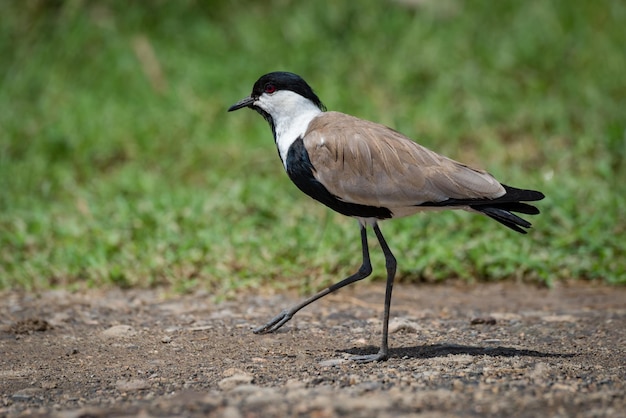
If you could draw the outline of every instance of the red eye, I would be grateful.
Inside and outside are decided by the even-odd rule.
[[[265,93],[271,94],[275,92],[276,91],[276,87],[273,84],[269,83],[265,85],[264,89]]]

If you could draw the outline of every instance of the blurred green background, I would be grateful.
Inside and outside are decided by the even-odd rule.
[[[517,235],[485,217],[464,213],[428,213],[381,224],[398,261],[401,281],[477,280],[529,280],[548,284],[570,278],[626,284],[626,49],[626,1],[530,0],[526,1],[458,0],[206,1],[0,0],[0,288],[44,289],[53,286],[168,286],[181,292],[201,287],[225,296],[243,287],[294,287],[306,292],[337,280],[354,271],[361,264],[357,222],[335,214],[301,194],[284,174],[267,124],[255,112],[225,113],[228,106],[248,94],[259,75],[276,70],[293,71],[306,78],[329,108],[387,124],[442,154],[489,170],[505,184],[542,190],[548,198],[538,204],[543,214],[531,218],[534,227],[527,236]],[[376,279],[384,276],[384,261],[377,248],[372,249]]]

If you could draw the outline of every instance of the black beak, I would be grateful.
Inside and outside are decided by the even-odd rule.
[[[234,111],[245,107],[251,107],[255,100],[250,96],[247,97],[239,101],[230,107],[229,106],[228,112]]]

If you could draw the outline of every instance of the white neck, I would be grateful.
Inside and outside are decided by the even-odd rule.
[[[274,123],[275,135],[275,139],[280,156],[283,163],[286,169],[286,159],[289,148],[299,137],[303,136],[306,131],[311,120],[322,112],[314,103],[300,95],[291,91],[285,90],[281,90],[272,95],[263,94],[255,104],[259,106],[271,115]]]

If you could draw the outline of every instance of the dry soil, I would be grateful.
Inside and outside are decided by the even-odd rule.
[[[385,363],[359,364],[345,360],[350,355],[376,352],[379,342],[384,284],[358,284],[307,307],[275,334],[256,336],[250,330],[299,299],[296,294],[272,295],[243,294],[235,300],[217,303],[206,292],[180,296],[157,290],[15,293],[0,293],[0,416],[117,417],[133,416],[296,417],[500,416],[505,417],[626,417],[626,289],[582,284],[561,284],[552,290],[517,284],[395,286],[392,310],[391,358]]]

